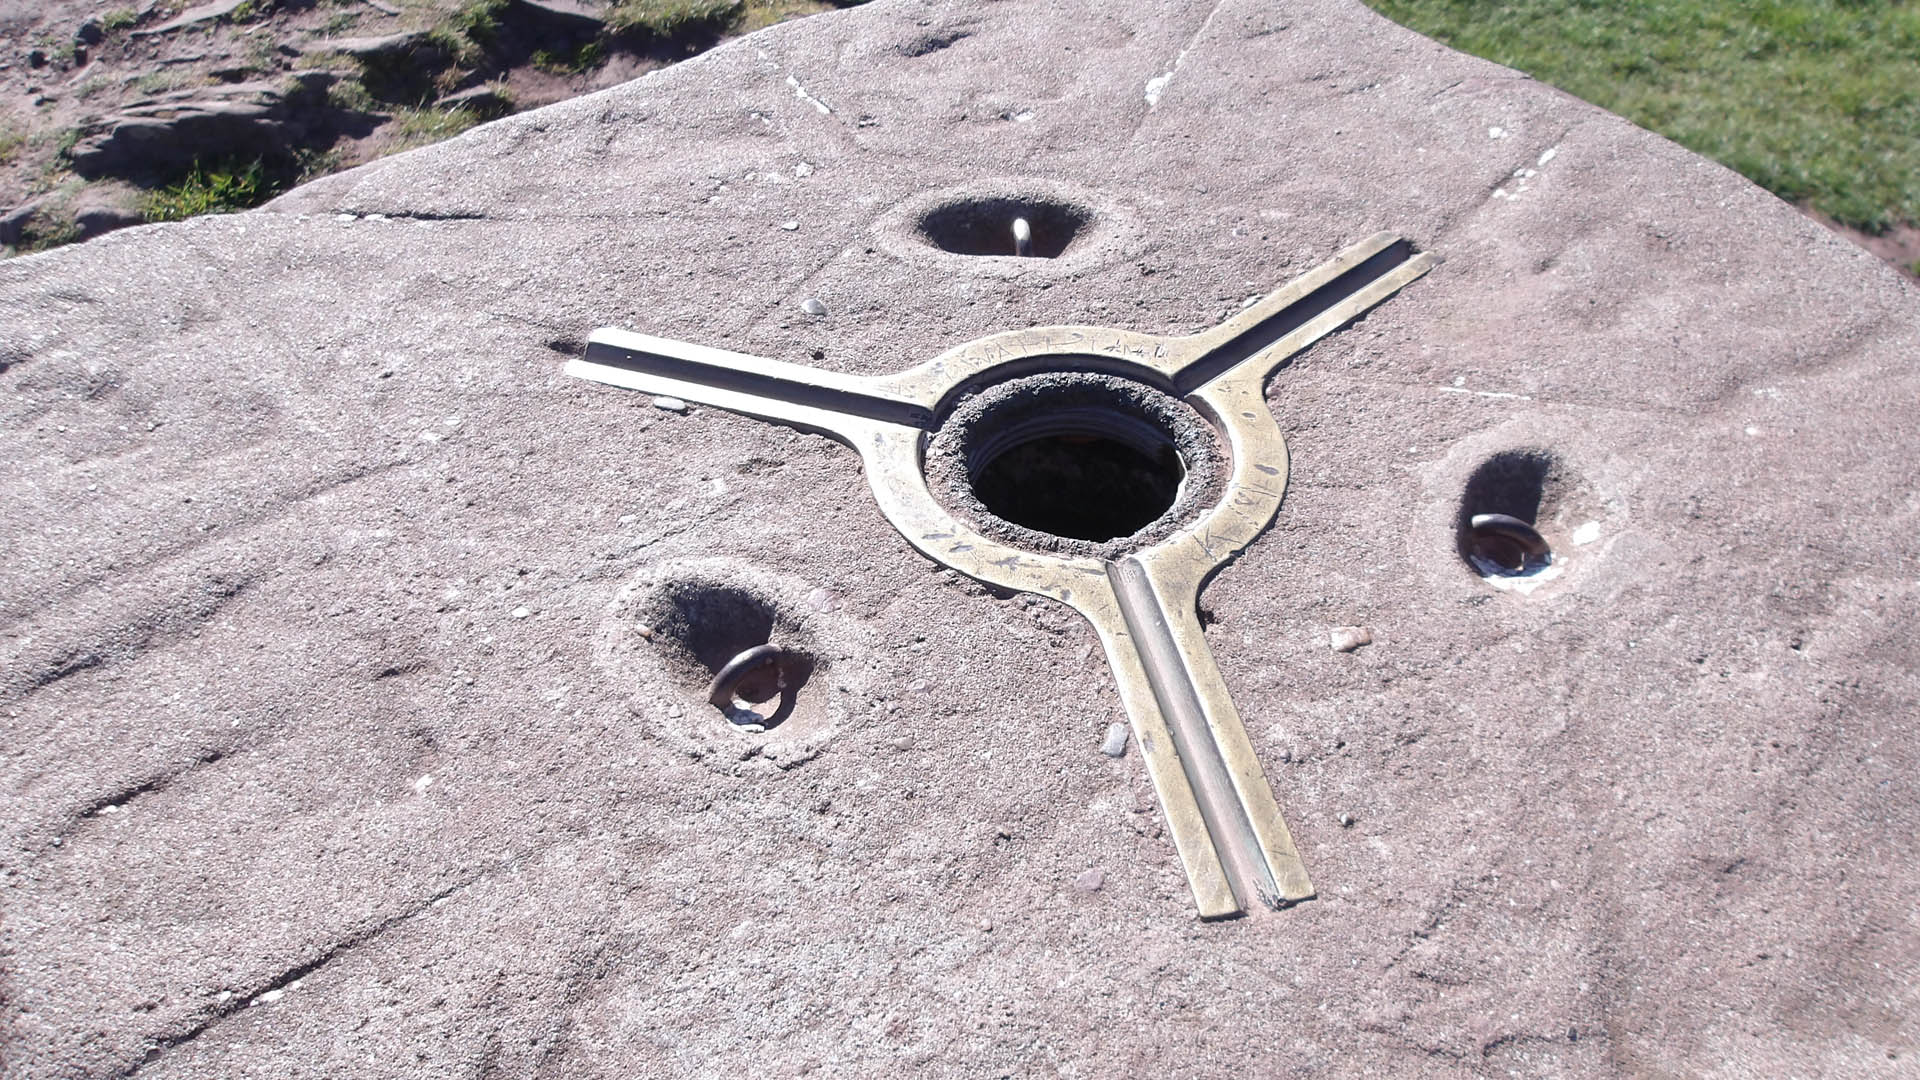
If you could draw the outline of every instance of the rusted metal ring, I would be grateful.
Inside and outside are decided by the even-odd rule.
[[[742,651],[720,668],[709,685],[708,699],[715,707],[725,710],[736,708],[735,690],[746,675],[769,663],[776,663],[785,651],[773,643],[765,643]],[[779,684],[783,690],[785,679],[782,673]]]

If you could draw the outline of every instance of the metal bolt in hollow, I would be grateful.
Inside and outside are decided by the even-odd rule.
[[[1552,561],[1551,547],[1532,524],[1512,515],[1489,513],[1473,515],[1469,522],[1474,538],[1474,554],[1507,574],[1522,574]]]
[[[766,643],[743,651],[735,656],[719,669],[708,687],[708,699],[714,706],[730,713],[734,711],[750,711],[753,703],[744,701],[736,692],[747,676],[770,664],[775,666],[775,689],[783,693],[787,688],[785,671],[778,665],[784,650],[774,644]]]
[[[1014,243],[1014,254],[1019,257],[1032,257],[1032,234],[1030,225],[1026,219],[1021,217],[1016,217],[1012,223],[1012,231]]]

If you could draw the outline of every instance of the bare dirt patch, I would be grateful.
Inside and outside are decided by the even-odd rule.
[[[1801,206],[1802,212],[1837,233],[1871,252],[1894,267],[1910,279],[1920,281],[1920,227],[1913,224],[1896,225],[1883,234],[1874,234],[1842,224],[1831,217],[1809,207]]]

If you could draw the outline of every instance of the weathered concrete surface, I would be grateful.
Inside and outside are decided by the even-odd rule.
[[[0,266],[4,489],[3,1074],[7,1076],[855,1075],[1903,1076],[1920,1053],[1915,763],[1920,297],[1886,268],[1732,174],[1575,100],[1392,26],[1346,0],[1290,5],[881,5],[777,28],[648,78],[316,184],[259,213],[134,230]],[[1225,925],[1198,925],[1137,756],[1098,752],[1119,707],[1088,628],[1063,608],[989,595],[921,561],[879,516],[847,451],[823,439],[705,409],[681,416],[558,371],[591,327],[609,323],[853,371],[890,371],[992,330],[1062,322],[1192,331],[1378,228],[1404,231],[1446,265],[1278,374],[1269,393],[1295,456],[1280,522],[1207,590],[1211,642],[1322,894],[1310,904]],[[821,658],[801,716],[760,741],[724,730],[682,648],[637,634],[668,582],[735,582]],[[892,209],[935,189],[1021,182],[1074,190],[1131,232],[1017,273],[876,234]],[[1493,592],[1460,565],[1450,531],[1466,476],[1491,454],[1526,446],[1560,455],[1557,530],[1597,522],[1559,580],[1529,596]],[[1330,630],[1366,625],[1372,644],[1336,653]]]

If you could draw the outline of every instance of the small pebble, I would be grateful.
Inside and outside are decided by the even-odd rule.
[[[655,633],[654,629],[649,625],[645,624],[639,624],[636,629],[639,636],[646,640],[650,640],[654,637]]]
[[[1337,821],[1340,826],[1344,828],[1352,827],[1355,820],[1351,814],[1346,812],[1342,812],[1337,817]]]
[[[1334,627],[1329,636],[1329,643],[1332,650],[1338,652],[1352,652],[1361,647],[1373,643],[1370,629],[1363,626]]]
[[[827,314],[826,304],[816,298],[809,297],[802,302],[801,307],[804,313],[813,316],[823,316]]]
[[[1104,870],[1094,868],[1083,872],[1074,880],[1074,887],[1085,892],[1094,892],[1100,890],[1104,883]]]
[[[675,397],[665,396],[658,396],[653,399],[653,407],[666,411],[677,413],[685,413],[688,409],[688,405],[685,401]]]
[[[523,606],[515,608],[511,613],[511,616],[516,619],[522,619],[530,617],[533,612],[528,608]]]
[[[796,220],[789,220],[781,224],[780,228],[785,231],[796,231],[799,227],[799,222]]]
[[[1110,724],[1100,748],[1102,753],[1111,758],[1119,758],[1124,755],[1129,737],[1129,730],[1126,724],[1118,722]]]

